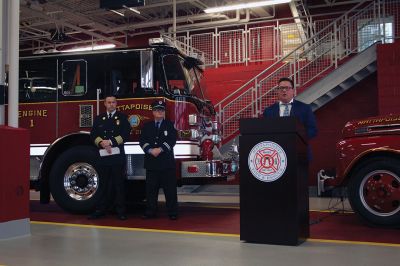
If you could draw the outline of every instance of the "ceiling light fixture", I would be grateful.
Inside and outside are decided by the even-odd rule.
[[[114,13],[124,17],[124,14],[121,12],[114,10],[110,9],[109,11],[110,11]]]
[[[212,13],[228,11],[243,9],[249,8],[253,8],[257,7],[275,5],[279,4],[288,3],[292,1],[290,0],[265,0],[267,1],[251,2],[234,5],[220,6],[221,7],[209,8],[204,10],[205,13]]]
[[[90,51],[99,50],[115,48],[117,46],[114,44],[105,44],[101,45],[97,45],[84,47],[74,48],[60,51],[63,52],[75,52]]]
[[[122,6],[127,9],[128,9],[133,12],[139,14],[141,14],[140,11],[132,7],[128,7],[125,5]]]

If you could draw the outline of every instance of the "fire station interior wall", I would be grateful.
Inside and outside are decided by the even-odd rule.
[[[0,144],[2,148],[0,155],[0,160],[1,164],[0,171],[0,239],[26,235],[30,233],[29,220],[29,134],[28,130],[20,128],[15,128],[4,126],[0,126]]]
[[[400,42],[398,41],[392,44],[386,44],[378,45],[377,54],[377,72],[359,83],[349,90],[318,110],[317,109],[316,115],[319,131],[319,135],[311,143],[314,155],[314,159],[310,166],[310,185],[316,185],[316,177],[320,169],[334,169],[336,162],[336,143],[341,137],[341,131],[346,122],[350,120],[364,118],[370,116],[393,114],[400,114],[400,108],[399,102],[400,94]]]
[[[390,114],[400,114],[400,106],[399,102],[400,98],[400,41],[390,44],[378,45],[377,54],[378,52],[378,58],[377,62],[378,66],[378,85],[379,89],[378,96],[378,106],[379,114],[383,115]]]
[[[211,100],[213,104],[217,104],[252,78],[257,75],[264,70],[274,63],[274,61],[268,61],[270,62],[255,63],[251,63],[247,66],[243,65],[235,66],[227,66],[216,68],[209,68],[205,69],[205,75],[204,73],[206,88],[207,86],[206,96]],[[244,88],[248,90],[248,87]]]
[[[310,166],[309,184],[315,187],[318,173],[320,169],[333,170],[336,164],[336,143],[341,137],[341,133],[342,129],[347,122],[354,119],[358,119],[378,115],[378,102],[377,97],[378,93],[377,84],[377,74],[372,74],[349,90],[319,109],[315,113],[319,132],[317,137],[310,142],[313,150],[313,160]]]

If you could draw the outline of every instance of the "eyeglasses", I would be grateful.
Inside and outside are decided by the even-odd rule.
[[[279,86],[278,85],[277,90],[286,90],[293,89],[293,87],[287,86]]]

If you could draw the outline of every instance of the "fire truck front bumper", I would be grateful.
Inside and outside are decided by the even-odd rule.
[[[181,167],[182,178],[189,178],[208,177],[210,178],[227,176],[234,174],[237,170],[237,163],[233,161],[211,160],[209,161],[186,161],[182,162]]]

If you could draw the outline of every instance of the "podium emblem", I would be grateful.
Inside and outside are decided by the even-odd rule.
[[[287,157],[285,152],[282,147],[278,144],[274,142],[268,141],[263,141],[254,146],[250,152],[248,158],[248,166],[253,176],[257,179],[264,182],[271,182],[275,181],[281,177],[284,173],[286,169],[287,165]]]

